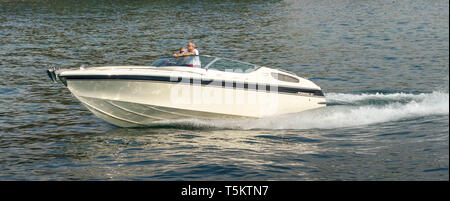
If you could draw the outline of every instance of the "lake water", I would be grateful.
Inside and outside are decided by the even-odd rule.
[[[0,180],[449,180],[449,2],[445,0],[365,1],[348,0],[338,1],[314,0],[294,1],[29,1],[0,1]],[[50,82],[44,70],[53,66],[63,68],[102,65],[148,65],[158,57],[170,55],[190,40],[196,43],[201,54],[209,54],[292,71],[308,78],[323,88],[329,106],[320,110],[253,120],[210,120],[190,119],[142,129],[117,128],[94,116],[76,100],[64,86]]]

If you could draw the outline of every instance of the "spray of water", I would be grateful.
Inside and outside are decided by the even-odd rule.
[[[204,120],[194,119],[170,122],[169,124],[178,126],[187,125],[191,127],[206,128],[243,129],[310,129],[314,128],[325,129],[362,126],[379,123],[395,121],[433,115],[449,115],[449,94],[445,92],[420,93],[419,94],[403,93],[385,94],[381,93],[369,94],[357,94],[329,93],[326,95],[327,101],[331,106],[315,110],[273,117],[258,119],[234,119]]]

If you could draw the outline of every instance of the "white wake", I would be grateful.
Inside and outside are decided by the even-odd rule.
[[[201,120],[195,119],[172,122],[178,124],[189,124],[190,126],[223,128],[228,129],[307,129],[315,128],[324,129],[361,126],[366,125],[414,118],[433,115],[449,115],[449,94],[444,92],[433,92],[417,94],[404,93],[384,94],[380,93],[372,94],[356,94],[330,93],[326,95],[327,102],[336,103],[340,105],[328,106],[326,108],[298,113],[259,119],[231,119],[209,120]]]

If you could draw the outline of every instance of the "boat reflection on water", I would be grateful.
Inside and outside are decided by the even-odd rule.
[[[217,180],[234,178],[255,179],[273,178],[273,174],[270,178],[267,172],[282,171],[278,173],[283,176],[283,171],[277,163],[283,163],[286,168],[296,172],[298,176],[303,175],[306,179],[308,172],[315,167],[308,167],[305,161],[299,158],[303,156],[319,154],[319,149],[317,145],[321,141],[313,138],[314,134],[305,131],[301,138],[295,133],[290,134],[289,131],[280,131],[274,135],[274,131],[254,130],[221,130],[199,127],[195,130],[180,130],[184,125],[177,125],[171,124],[157,127],[140,129],[115,128],[104,134],[86,135],[79,140],[92,142],[88,144],[82,143],[72,146],[71,151],[74,157],[70,166],[74,166],[72,173],[74,177],[85,179],[96,179],[103,180],[107,179],[118,180],[129,178],[142,179],[160,180],[201,179],[205,178]]]

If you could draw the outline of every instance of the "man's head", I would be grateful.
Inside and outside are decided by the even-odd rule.
[[[188,46],[187,47],[189,51],[193,51],[195,48],[195,44],[192,42],[188,42]]]

